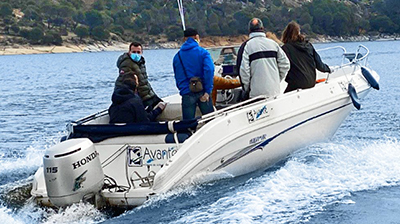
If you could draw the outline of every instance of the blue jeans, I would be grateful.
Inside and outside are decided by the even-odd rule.
[[[196,108],[198,105],[200,110],[203,115],[214,111],[214,110],[211,97],[210,96],[209,101],[205,102],[200,102],[200,97],[204,95],[203,91],[198,93],[192,93],[186,94],[182,96],[182,115],[184,120],[187,119],[191,119],[195,117]]]

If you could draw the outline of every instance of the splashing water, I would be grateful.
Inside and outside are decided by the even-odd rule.
[[[328,143],[315,145],[292,155],[285,165],[272,173],[267,173],[261,177],[248,180],[245,185],[239,188],[231,195],[221,198],[213,204],[204,206],[176,221],[175,223],[211,223],[293,223],[305,221],[315,214],[324,210],[324,206],[334,203],[352,203],[352,201],[346,200],[345,196],[350,196],[352,192],[370,189],[375,189],[380,187],[397,185],[400,180],[399,165],[400,155],[400,146],[394,138],[389,140],[370,143],[352,143],[338,144]]]

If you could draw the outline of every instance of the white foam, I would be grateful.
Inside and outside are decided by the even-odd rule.
[[[0,168],[0,173],[15,173],[14,170],[29,170],[36,169],[42,165],[44,152],[49,148],[54,145],[58,143],[62,134],[61,132],[56,135],[58,136],[47,137],[44,139],[35,141],[26,149],[24,158],[10,158],[2,159],[1,162],[2,166]]]
[[[96,209],[93,205],[85,203],[77,203],[67,207],[66,209],[62,209],[56,213],[50,215],[43,223],[46,224],[69,223],[96,223],[105,220],[106,216]]]
[[[400,181],[400,162],[400,145],[396,139],[388,139],[384,141],[366,143],[362,142],[326,143],[313,146],[294,154],[283,167],[272,173],[268,173],[258,178],[250,179],[244,186],[239,188],[228,196],[221,198],[212,204],[204,206],[176,221],[176,223],[200,223],[206,220],[210,223],[288,223],[306,221],[313,215],[323,211],[324,207],[333,203],[354,203],[346,197],[352,192],[380,188],[378,187],[399,185]]]
[[[18,216],[15,216],[10,209],[4,207],[0,207],[0,219],[2,223],[8,223],[19,224],[23,224],[24,222],[20,220],[18,220]]]

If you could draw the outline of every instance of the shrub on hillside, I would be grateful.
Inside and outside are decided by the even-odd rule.
[[[38,27],[34,27],[33,29],[29,31],[28,39],[32,42],[31,43],[35,44],[39,44],[43,38],[44,35],[43,30]]]
[[[63,41],[60,34],[55,32],[49,32],[44,35],[42,40],[41,43],[47,45],[54,45],[61,46]]]
[[[12,16],[12,12],[13,12],[11,5],[7,3],[4,3],[0,5],[0,17],[3,17],[4,18],[8,16]]]
[[[109,40],[107,39],[111,36],[110,35],[108,31],[103,28],[105,27],[100,26],[96,26],[98,27],[93,28],[92,33],[91,31],[92,37],[96,40]]]
[[[85,38],[89,36],[89,29],[85,26],[78,26],[75,30],[75,32],[74,32],[80,39],[81,41],[84,37]]]

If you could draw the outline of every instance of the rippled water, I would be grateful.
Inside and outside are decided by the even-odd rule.
[[[382,42],[363,42],[372,51],[368,63],[381,75],[381,91],[372,91],[362,102],[362,110],[352,112],[331,141],[313,145],[300,150],[272,168],[234,178],[220,180],[205,184],[178,189],[153,199],[140,207],[118,214],[107,211],[99,211],[86,204],[77,204],[61,210],[46,209],[35,206],[29,198],[29,185],[35,171],[41,164],[44,151],[58,142],[68,122],[106,108],[110,105],[114,81],[118,74],[115,64],[120,52],[4,56],[0,57],[0,218],[5,223],[188,223],[385,223],[400,223],[400,179],[399,106],[400,44],[395,41]],[[173,77],[171,60],[177,50],[149,50],[144,52],[151,84],[160,97],[177,93]],[[340,58],[321,52],[324,59],[329,65]],[[359,43],[340,43],[350,51],[354,50]],[[339,45],[332,43],[315,45],[317,49]]]

